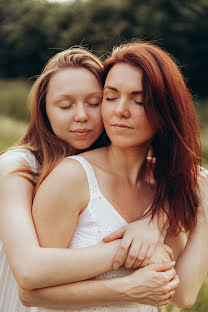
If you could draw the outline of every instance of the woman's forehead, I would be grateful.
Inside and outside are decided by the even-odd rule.
[[[112,88],[118,89],[123,88],[132,89],[132,92],[137,92],[142,90],[142,81],[143,73],[141,68],[130,64],[124,63],[118,63],[113,66],[109,72],[106,78],[105,84],[105,88],[109,87]]]

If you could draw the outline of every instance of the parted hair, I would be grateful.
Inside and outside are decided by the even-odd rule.
[[[151,146],[153,166],[153,173],[156,184],[155,196],[152,204],[147,214],[154,216],[162,212],[166,213],[168,217],[171,229],[176,233],[180,228],[189,231],[196,225],[196,216],[198,203],[197,192],[197,180],[198,172],[201,161],[201,149],[198,122],[195,112],[191,94],[186,86],[183,75],[176,63],[170,55],[162,49],[154,44],[147,42],[132,42],[114,48],[113,53],[104,61],[104,80],[112,67],[118,63],[127,63],[138,67],[142,69],[143,73],[144,109],[148,119],[156,130]]]

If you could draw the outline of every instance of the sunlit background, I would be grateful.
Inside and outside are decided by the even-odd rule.
[[[202,164],[208,169],[208,84],[207,80],[208,66],[208,0],[86,0],[1,0],[0,5],[0,152],[16,142],[24,134],[29,118],[27,103],[27,98],[31,85],[47,60],[55,53],[71,46],[82,44],[103,59],[108,55],[114,45],[127,41],[133,38],[140,38],[146,40],[152,40],[169,52],[176,58],[181,67],[193,96],[200,123],[203,157]],[[208,281],[205,281],[195,305],[187,311],[198,312],[208,312]],[[161,311],[175,312],[180,310],[169,305],[168,307],[162,307]]]

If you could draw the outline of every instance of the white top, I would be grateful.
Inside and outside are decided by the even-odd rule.
[[[11,149],[1,155],[0,156],[0,160],[4,158],[10,158],[15,164],[16,160],[18,162],[20,158],[23,158],[28,164],[31,169],[34,173],[38,173],[40,169],[40,166],[37,160],[31,151],[30,151],[26,149],[16,148],[12,148],[14,149]]]
[[[69,247],[72,248],[81,248],[98,244],[98,243],[102,243],[102,238],[128,224],[127,223],[105,197],[104,197],[99,188],[97,180],[92,167],[86,159],[80,156],[72,156],[68,158],[77,159],[83,167],[87,176],[89,186],[90,198],[89,202],[86,208],[79,217],[77,225]],[[84,312],[97,311],[108,312],[112,311],[119,312],[129,311],[146,312],[156,312],[158,308],[136,303],[119,303],[113,305],[109,304],[73,310],[75,309],[68,310],[71,311],[80,311]],[[103,280],[121,277],[128,275],[134,271],[133,269],[121,268],[117,269],[93,278],[95,280]],[[160,237],[160,242],[164,241],[165,232]]]
[[[75,232],[71,241],[69,248],[80,248],[94,245],[102,242],[103,237],[127,224],[126,222],[100,192],[96,178],[92,168],[88,162],[82,156],[71,156],[71,158],[78,160],[82,165],[86,173],[88,179],[90,195],[90,200],[87,207],[79,217]],[[58,310],[58,309],[35,308],[37,307],[30,308],[24,307],[21,303],[18,296],[18,288],[7,261],[3,248],[1,240],[0,241],[0,312],[52,312],[75,311],[88,312],[93,311],[108,312],[112,311],[117,312],[131,311],[144,312],[157,312],[157,308],[145,305],[141,305],[136,303],[123,304],[95,306],[87,308]],[[27,150],[17,149],[13,149],[0,156],[0,160],[4,157],[12,157],[19,159],[20,156],[27,161],[32,170],[38,171],[38,164],[33,154]],[[132,270],[121,268],[115,271],[112,271],[94,278],[95,279],[110,279],[128,275]],[[161,237],[162,242],[164,239],[164,233]]]

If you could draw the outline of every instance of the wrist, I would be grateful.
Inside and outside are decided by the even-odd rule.
[[[130,282],[127,277],[123,277],[121,278],[117,278],[109,280],[106,280],[106,286],[111,297],[110,300],[112,302],[118,302],[127,303],[132,302],[132,300],[128,295],[128,290],[130,283]]]

